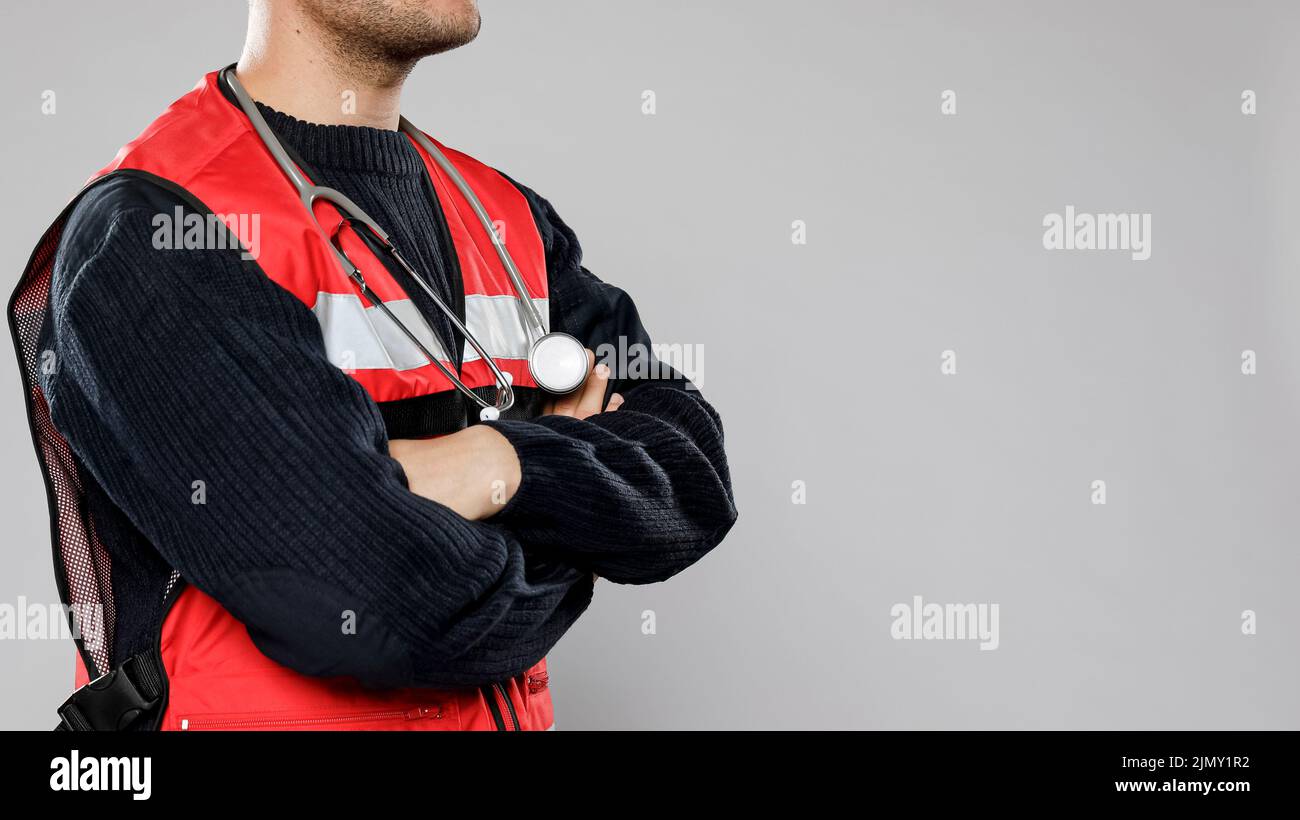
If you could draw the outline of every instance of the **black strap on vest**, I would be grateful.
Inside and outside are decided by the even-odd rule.
[[[62,721],[55,731],[121,731],[139,727],[141,721],[153,717],[163,699],[164,681],[161,661],[156,651],[152,650],[132,657],[116,668],[75,691],[57,711]]]

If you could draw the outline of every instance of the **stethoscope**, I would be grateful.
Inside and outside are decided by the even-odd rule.
[[[305,208],[325,234],[312,206],[318,200],[325,200],[341,211],[345,220],[355,231],[359,222],[369,229],[380,247],[415,281],[490,368],[497,388],[496,402],[490,404],[476,394],[424,344],[368,286],[364,275],[340,247],[337,239],[327,240],[347,276],[356,283],[364,297],[383,312],[419,350],[461,392],[480,406],[480,420],[494,420],[514,404],[512,382],[458,317],[408,263],[373,219],[341,191],[311,183],[294,163],[232,70],[227,68],[221,74],[265,147],[296,189]],[[530,373],[539,388],[550,393],[563,394],[573,391],[586,379],[588,360],[584,346],[573,336],[560,332],[548,332],[537,305],[528,292],[521,275],[478,197],[451,162],[423,133],[402,116],[398,128],[416,142],[445,172],[471,207],[486,232],[510,280],[519,305],[521,318],[530,344],[527,358]]]

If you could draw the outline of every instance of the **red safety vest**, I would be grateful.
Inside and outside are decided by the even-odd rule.
[[[326,244],[336,232],[344,250],[365,275],[370,288],[392,308],[402,311],[409,298],[380,262],[328,204],[317,203],[318,228],[239,108],[222,94],[215,71],[174,103],[91,180],[129,169],[153,175],[182,188],[225,223],[256,256],[261,271],[313,310],[321,323],[328,358],[355,378],[378,403],[455,389],[437,368],[376,329],[375,316]],[[159,727],[166,730],[255,729],[541,730],[552,727],[553,717],[545,660],[516,678],[482,689],[444,690],[412,689],[377,692],[348,679],[308,677],[275,663],[257,650],[244,626],[211,597],[183,583],[163,622],[159,645],[169,694]],[[518,387],[535,387],[527,365],[527,345],[510,281],[475,213],[435,162],[416,146],[427,168],[457,254],[464,288],[466,325]],[[55,547],[65,572],[59,583],[66,603],[83,605],[94,595],[95,576],[75,568],[98,545],[76,502],[83,479],[65,441],[51,425],[45,399],[34,383],[29,355],[27,384],[39,454],[55,493]],[[526,200],[510,182],[485,165],[438,144],[484,204],[545,318],[548,283],[543,245]],[[18,336],[47,309],[50,274],[66,211],[38,246],[11,308]],[[464,356],[462,379],[470,388],[494,385],[492,372],[469,348]],[[88,679],[86,662],[78,655],[77,686]],[[404,310],[406,323],[422,323],[413,310]],[[98,674],[105,672],[103,660],[90,656]],[[261,221],[255,237],[253,215]]]

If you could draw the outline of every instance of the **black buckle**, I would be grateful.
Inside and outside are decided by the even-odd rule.
[[[161,697],[146,698],[127,674],[126,669],[133,659],[76,690],[58,709],[58,713],[66,726],[74,730],[121,731],[128,728],[137,720],[160,702]]]

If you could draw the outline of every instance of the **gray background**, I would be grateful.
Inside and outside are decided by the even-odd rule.
[[[1300,335],[1296,229],[1300,214],[1300,6],[1292,2],[657,2],[483,0],[484,32],[472,47],[423,63],[409,84],[403,108],[419,125],[542,191],[582,237],[591,269],[632,292],[657,340],[704,345],[706,394],[724,415],[741,521],[717,552],[669,584],[633,589],[600,583],[593,607],[551,656],[559,728],[1300,728],[1296,531],[1300,531]],[[244,2],[4,3],[0,68],[5,134],[1,259],[15,281],[36,238],[82,181],[204,72],[236,59],[243,36]],[[14,360],[1,356],[0,601],[54,600],[45,501],[24,419]],[[0,640],[0,727],[47,728],[70,682],[71,644]],[[1089,212],[1151,212],[1155,252],[1142,264],[1120,253],[1043,251],[1041,218],[1070,204]],[[972,641],[891,641],[889,608],[918,594],[931,601],[999,603],[1002,648],[982,653]],[[957,350],[959,375],[939,375],[942,350]],[[1244,348],[1259,352],[1259,375],[1240,375]],[[940,116],[942,90],[958,92],[958,116]],[[1108,505],[1090,504],[1092,480],[1108,481]],[[1240,93],[1257,91],[1259,115],[1242,116]],[[42,90],[58,92],[58,115],[40,114]],[[791,245],[792,220],[808,222],[808,245]],[[1258,635],[1241,635],[1240,613],[1258,612]],[[642,610],[657,612],[658,635],[641,635]],[[642,90],[658,93],[657,115],[640,114]],[[790,503],[793,480],[807,481],[807,505]]]

